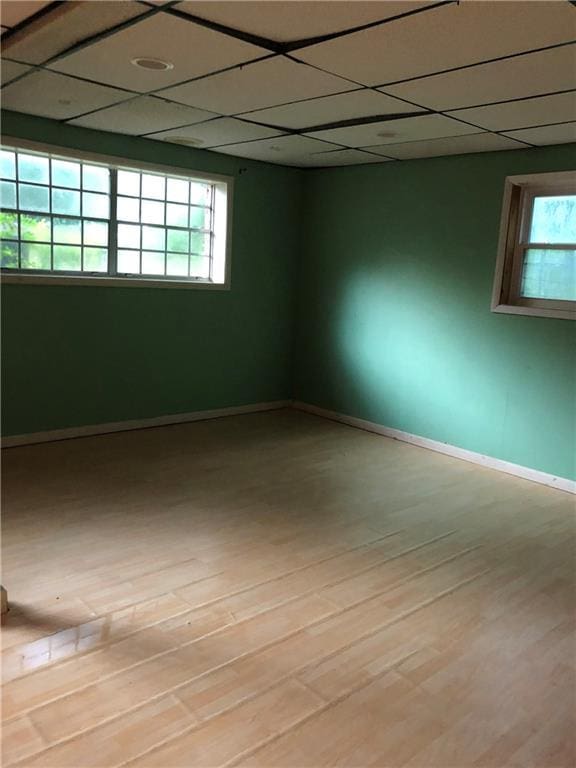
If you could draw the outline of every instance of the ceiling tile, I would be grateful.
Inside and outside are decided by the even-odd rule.
[[[436,110],[449,110],[492,102],[538,95],[550,92],[576,88],[576,44],[516,57],[452,72],[419,79],[386,88],[386,92]]]
[[[569,122],[556,125],[543,126],[539,127],[507,132],[506,135],[532,144],[544,146],[546,145],[576,142],[576,122]]]
[[[389,158],[379,157],[369,153],[354,149],[342,149],[312,154],[310,157],[310,165],[314,165],[320,167],[326,167],[348,165],[357,165],[376,162],[377,163],[387,162]]]
[[[223,114],[230,115],[280,104],[350,90],[353,86],[349,82],[281,56],[278,56],[172,88],[163,91],[162,95],[170,99]]]
[[[124,0],[100,0],[96,2],[72,2],[64,3],[54,9],[50,14],[35,21],[21,31],[16,33],[6,41],[5,50],[11,56],[21,61],[36,64],[44,63],[50,58],[82,40],[149,11],[146,6]]]
[[[66,119],[94,109],[104,107],[127,98],[129,94],[118,90],[45,71],[38,71],[2,89],[2,108],[58,119]]]
[[[552,0],[528,2],[503,2],[464,2],[444,5],[379,26],[296,51],[294,55],[299,59],[367,85],[381,85],[412,77],[416,77],[519,52],[574,40],[574,8],[564,0]]]
[[[177,138],[184,138],[203,148],[209,148],[222,145],[267,138],[281,135],[280,131],[248,123],[232,118],[220,118],[199,124],[183,128],[153,134],[148,138],[159,139],[170,142],[178,143]]]
[[[337,2],[323,0],[291,2],[271,2],[266,0],[236,2],[181,2],[176,7],[182,11],[245,32],[278,42],[284,42],[311,38],[341,31],[389,18],[426,5],[426,2],[380,2],[357,0],[353,2]]]
[[[449,113],[463,120],[468,121],[482,128],[491,130],[508,132],[515,129],[540,125],[570,121],[576,119],[576,91],[573,92],[535,98],[461,110]]]
[[[382,121],[360,125],[324,130],[308,134],[316,138],[356,147],[396,143],[403,140],[408,141],[455,136],[478,132],[476,128],[440,115],[424,115],[396,120]]]
[[[335,149],[332,145],[303,136],[291,135],[240,144],[229,145],[218,149],[217,152],[284,165],[300,166],[311,165],[313,154],[326,150]]]
[[[20,23],[50,4],[50,0],[42,1],[32,1],[10,0],[10,2],[2,2],[1,13],[2,25],[8,27],[13,27]]]
[[[142,96],[71,121],[75,125],[114,132],[136,135],[140,135],[151,132],[170,129],[175,127],[208,120],[216,115],[212,113],[173,103],[151,96]]]
[[[245,115],[246,119],[294,129],[301,129],[337,121],[369,116],[393,114],[404,112],[419,111],[419,107],[414,107],[407,103],[374,91],[366,89],[308,100],[273,108],[251,112]]]
[[[144,93],[247,61],[266,54],[265,50],[164,13],[159,13],[50,64],[50,68],[59,71]],[[158,71],[141,69],[132,64],[131,60],[138,57],[150,57],[171,62],[174,66],[172,70]]]
[[[29,66],[15,62],[6,59],[2,59],[0,69],[0,77],[2,86],[19,76],[31,70]]]
[[[478,134],[440,138],[423,141],[417,141],[395,144],[384,145],[380,147],[371,147],[369,151],[383,154],[396,159],[407,159],[482,152],[526,148],[525,146],[517,142],[489,133],[478,133]]]

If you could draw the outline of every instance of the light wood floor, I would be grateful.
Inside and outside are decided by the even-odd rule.
[[[297,767],[316,766],[571,768],[575,762],[574,498],[564,493],[301,413],[282,411],[7,450],[4,459],[4,581],[13,605],[4,626],[4,767],[156,766],[160,768],[223,766]]]

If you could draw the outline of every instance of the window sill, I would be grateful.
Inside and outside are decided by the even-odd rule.
[[[576,319],[576,311],[559,309],[523,306],[519,305],[499,304],[491,307],[493,313],[499,313],[521,315],[527,315],[531,316],[573,320]]]
[[[205,290],[230,290],[230,283],[215,283],[205,280],[191,280],[165,279],[159,280],[148,278],[95,276],[81,275],[77,276],[67,275],[11,274],[2,273],[1,282],[6,284],[62,286],[76,286],[142,288],[184,289]]]

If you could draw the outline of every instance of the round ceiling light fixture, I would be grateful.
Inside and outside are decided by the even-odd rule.
[[[144,69],[155,71],[166,71],[174,68],[174,64],[170,62],[154,58],[146,57],[138,57],[131,60],[131,63],[135,66]]]

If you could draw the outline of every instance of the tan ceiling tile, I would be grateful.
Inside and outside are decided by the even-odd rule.
[[[382,85],[537,48],[574,40],[574,8],[564,0],[549,0],[545,2],[465,2],[444,5],[379,26],[296,51],[294,55],[299,59],[367,85]]]
[[[282,106],[250,112],[245,115],[245,119],[296,129],[301,129],[332,122],[368,116],[414,112],[420,109],[402,101],[371,90],[365,89],[298,102]]]
[[[576,88],[576,44],[515,57],[386,87],[385,92],[437,110],[453,110],[457,108],[513,99]]]
[[[430,3],[387,0],[383,2],[356,0],[349,2],[334,2],[334,0],[320,0],[292,2],[283,2],[264,0],[242,0],[242,2],[219,2],[200,2],[190,1],[177,4],[177,9],[204,19],[219,23],[228,27],[278,42],[306,39],[337,32],[379,21],[423,7]]]
[[[51,69],[139,92],[148,92],[256,58],[267,53],[265,50],[161,12],[50,64]],[[137,57],[153,58],[171,63],[173,68],[163,71],[142,69],[130,62]]]
[[[173,103],[151,96],[141,96],[126,102],[109,107],[71,121],[71,123],[85,127],[135,135],[140,135],[156,131],[169,129],[197,122],[208,120],[216,116],[212,113]]]
[[[55,8],[49,15],[41,17],[19,32],[15,33],[5,44],[5,53],[20,61],[35,64],[40,64],[77,43],[121,23],[150,11],[145,5],[125,0],[98,0],[98,2],[66,2]]]
[[[172,88],[163,91],[162,95],[170,99],[223,114],[230,115],[298,100],[350,90],[354,86],[347,81],[312,68],[284,57],[278,56]]]
[[[430,115],[418,116],[395,120],[384,121],[324,130],[308,134],[316,138],[343,144],[352,147],[359,147],[392,143],[398,143],[402,141],[421,140],[434,138],[455,136],[478,132],[477,129],[446,117],[434,114]]]
[[[2,91],[2,106],[6,109],[58,119],[67,119],[91,110],[100,108],[125,99],[130,96],[126,92],[45,71],[38,71],[4,87]]]
[[[504,131],[508,132],[515,129],[568,121],[576,119],[576,91],[572,92],[541,97],[461,110],[449,113],[460,119],[467,121],[487,130]]]

